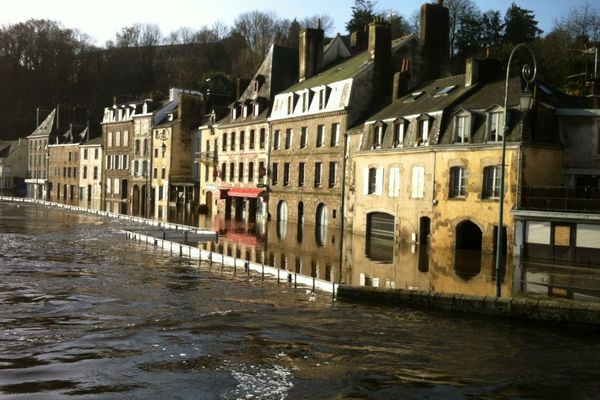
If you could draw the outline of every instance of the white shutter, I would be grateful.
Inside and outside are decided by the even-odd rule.
[[[579,224],[577,225],[576,240],[576,247],[600,249],[600,225]]]
[[[364,195],[368,195],[369,193],[369,168],[367,167],[364,168],[363,185],[363,193]]]
[[[526,243],[544,244],[548,245],[550,244],[551,226],[551,222],[539,222],[527,221],[526,230]]]
[[[376,183],[375,194],[381,196],[383,193],[383,177],[384,169],[382,168],[377,168],[376,171]]]

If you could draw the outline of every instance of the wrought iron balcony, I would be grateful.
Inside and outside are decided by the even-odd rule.
[[[596,188],[579,188],[557,187],[523,187],[521,195],[521,209],[532,210],[554,211],[577,212],[600,213],[600,190]]]

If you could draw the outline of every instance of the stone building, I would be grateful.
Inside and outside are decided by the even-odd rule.
[[[102,123],[102,146],[104,150],[104,167],[102,177],[103,195],[102,206],[105,211],[127,214],[129,207],[129,195],[131,175],[130,170],[130,156],[132,149],[131,138],[134,129],[133,116],[137,108],[144,101],[135,101],[115,105],[105,108]]]
[[[103,159],[102,136],[89,140],[79,146],[79,159],[80,163],[79,168],[79,206],[97,210],[102,209],[102,173]]]
[[[449,51],[448,38],[448,11],[441,1],[436,4],[425,4],[421,9],[421,24],[419,36],[410,35],[392,41],[389,25],[380,18],[370,24],[367,31],[352,34],[351,47],[352,56],[328,66],[323,66],[323,32],[319,29],[307,29],[300,32],[299,82],[276,96],[270,120],[271,126],[270,195],[269,212],[274,219],[321,225],[331,224],[337,227],[342,227],[342,193],[349,182],[342,172],[346,170],[346,161],[352,150],[352,142],[348,143],[346,134],[382,105],[387,103],[392,90],[392,74],[397,71],[405,71],[400,77],[402,86],[413,87],[425,78],[437,77],[446,70]]]
[[[439,282],[436,291],[459,291],[461,283],[474,277],[485,277],[480,294],[494,294],[494,266],[498,229],[500,168],[502,152],[502,136],[506,135],[506,157],[504,226],[501,231],[503,248],[511,260],[512,248],[506,243],[515,243],[515,225],[511,210],[519,208],[522,189],[527,186],[548,186],[560,181],[563,156],[552,108],[548,103],[541,85],[524,89],[519,78],[510,79],[508,97],[508,125],[504,128],[504,79],[493,78],[499,66],[492,60],[475,61],[469,60],[466,74],[430,81],[402,95],[399,87],[395,89],[393,103],[368,119],[362,131],[359,150],[354,154],[350,169],[353,181],[349,189],[348,213],[353,216],[353,230],[368,237],[365,248],[352,250],[376,257],[382,247],[392,252],[398,252],[402,242],[420,244],[417,265],[426,273],[450,266],[449,274],[462,277],[451,287],[443,289],[443,281]],[[429,246],[436,249],[434,255],[427,251]]]
[[[10,196],[16,196],[23,197],[26,193],[25,179],[28,172],[28,140],[19,139],[14,141],[0,141],[0,194]]]
[[[50,201],[71,205],[79,205],[80,191],[79,173],[80,171],[80,155],[79,142],[83,140],[87,134],[87,127],[80,132],[74,132],[73,126],[64,134],[57,138],[57,143],[48,145],[48,171],[50,194]],[[60,139],[64,143],[59,143]]]
[[[170,105],[162,108],[161,117],[154,118],[156,123],[152,130],[152,207],[155,218],[166,220],[169,216],[169,211],[174,212],[180,211],[185,212],[191,211],[192,204],[197,204],[196,196],[197,192],[196,181],[193,175],[193,135],[198,126],[202,116],[206,114],[206,99],[202,93],[175,89],[171,89]]]
[[[28,169],[25,181],[27,188],[27,197],[37,199],[49,200],[48,175],[48,145],[53,138],[55,122],[56,110],[53,110],[37,127],[27,138],[28,144]]]
[[[297,79],[297,51],[279,46],[273,45],[263,62],[247,87],[241,87],[240,94],[229,110],[227,116],[216,123],[212,132],[218,140],[210,147],[210,137],[204,137],[205,150],[199,160],[207,166],[214,161],[214,155],[218,154],[217,164],[218,172],[217,187],[210,191],[205,191],[205,204],[212,203],[214,197],[219,198],[217,210],[227,218],[246,219],[254,222],[257,218],[266,217],[267,212],[268,184],[266,174],[268,163],[268,147],[270,132],[267,118],[271,110],[273,96],[291,85]],[[237,82],[241,85],[247,82]]]

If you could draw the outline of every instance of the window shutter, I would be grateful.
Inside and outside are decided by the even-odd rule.
[[[384,194],[383,193],[383,175],[384,169],[382,168],[377,168],[376,173],[376,185],[375,194],[380,195]]]

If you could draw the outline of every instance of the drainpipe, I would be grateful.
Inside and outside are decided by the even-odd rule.
[[[344,133],[343,156],[343,162],[342,169],[343,175],[341,191],[341,203],[340,214],[341,218],[340,231],[339,259],[338,284],[341,284],[341,279],[343,268],[344,231],[345,221],[345,205],[346,183],[346,178],[348,174],[346,173],[348,156],[347,152],[348,146],[348,133],[347,128]]]

